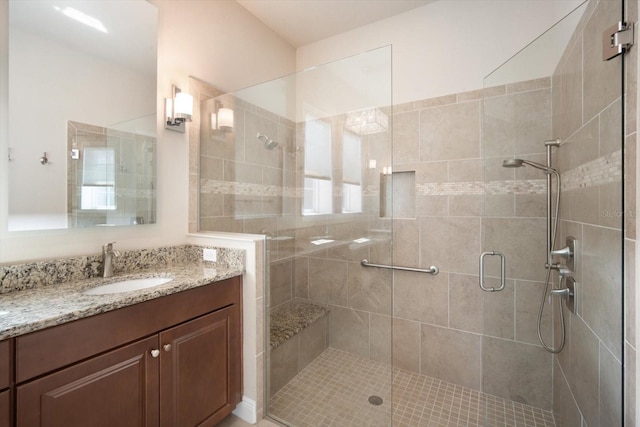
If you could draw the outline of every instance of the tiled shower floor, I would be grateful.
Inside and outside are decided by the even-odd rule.
[[[330,347],[271,398],[269,414],[291,426],[302,427],[336,426],[343,427],[385,427],[390,425],[391,395],[391,373],[388,365],[370,361]],[[393,368],[393,426],[428,427],[434,426],[461,427],[471,426],[494,427],[556,427],[551,412],[496,397],[419,374]],[[385,403],[378,406],[371,405],[367,399],[372,395],[380,396]]]

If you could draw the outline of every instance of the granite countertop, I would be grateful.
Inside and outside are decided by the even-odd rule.
[[[214,282],[241,275],[243,270],[237,267],[228,267],[217,265],[208,266],[201,263],[192,263],[171,266],[166,268],[134,272],[117,275],[107,279],[95,278],[69,282],[0,294],[0,340],[9,338],[109,311]],[[103,295],[85,295],[81,293],[90,288],[127,279],[136,279],[146,277],[170,277],[174,280],[162,285],[137,291]]]

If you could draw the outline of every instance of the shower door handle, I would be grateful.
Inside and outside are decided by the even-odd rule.
[[[479,282],[480,288],[484,291],[491,292],[500,291],[505,288],[505,258],[504,254],[498,251],[487,251],[489,252],[484,252],[480,255],[479,264]],[[500,276],[500,287],[496,288],[489,288],[485,286],[484,271],[484,261],[486,256],[499,256],[500,258],[501,269]]]

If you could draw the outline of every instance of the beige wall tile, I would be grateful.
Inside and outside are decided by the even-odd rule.
[[[625,303],[625,339],[630,345],[635,347],[636,343],[636,307],[635,303],[636,299],[636,266],[635,262],[636,256],[636,242],[631,240],[625,239],[624,244],[624,251],[625,261],[624,265]]]
[[[570,48],[566,60],[554,78],[554,93],[557,92],[558,96],[555,101],[554,106],[553,129],[553,135],[563,140],[567,139],[571,135],[582,126],[582,104],[583,100],[582,91],[582,78],[583,74],[582,65],[582,45],[578,43]]]
[[[258,184],[262,184],[262,167],[258,167],[254,164],[240,162],[229,160],[224,160],[224,180],[228,181]]]
[[[482,380],[481,375],[481,336],[474,334],[433,326],[421,324],[421,373],[437,378],[477,390],[480,390]]]
[[[267,166],[279,168],[282,167],[282,156],[281,150],[276,149],[272,150],[268,150],[264,147],[264,143],[257,139],[257,133],[263,134],[273,139],[278,137],[278,124],[272,119],[248,112],[244,114],[246,119],[244,126],[245,136],[245,161],[250,164]]]
[[[634,348],[627,344],[625,351],[624,383],[625,388],[624,401],[625,412],[624,416],[625,424],[623,425],[631,426],[635,425],[636,415],[636,397],[637,393],[636,386],[636,352]]]
[[[294,264],[294,296],[298,298],[308,299],[309,295],[308,282],[309,278],[308,261],[308,257],[296,257]]]
[[[483,388],[484,392],[547,410],[552,409],[552,380],[551,369],[552,356],[540,347],[484,336],[482,345],[483,351],[482,358]]]
[[[624,182],[625,188],[624,192],[625,228],[625,237],[631,239],[637,239],[637,223],[638,213],[636,208],[637,204],[637,134],[635,133],[625,138],[624,165],[625,171]]]
[[[568,427],[581,427],[581,415],[564,376],[558,363],[554,360],[553,393],[553,411],[555,420],[557,426]]]
[[[202,193],[200,195],[200,217],[215,216],[223,216],[224,212],[224,197],[222,194]]]
[[[299,334],[299,345],[298,352],[299,356],[298,363],[298,371],[302,370],[325,350],[328,346],[327,340],[328,328],[328,316],[324,316],[313,323],[304,329]]]
[[[446,216],[449,212],[449,196],[430,196],[416,195],[416,214],[418,217],[429,216]]]
[[[609,183],[598,186],[599,196],[599,225],[615,228],[622,229],[624,220],[624,215],[622,197],[622,186],[620,181],[617,182]]]
[[[553,300],[553,304],[549,303],[547,298],[543,298],[544,288],[544,283],[532,282],[516,281],[516,308],[515,313],[516,319],[516,341],[525,342],[536,345],[540,345],[537,333],[538,316],[540,305],[543,299],[545,304],[541,327],[541,333],[543,338],[548,345],[552,345],[552,320],[553,314],[557,313],[557,308],[558,300]]]
[[[290,300],[293,298],[293,268],[292,261],[272,263],[270,270],[270,305],[272,308]]]
[[[599,405],[598,385],[599,377],[599,343],[597,338],[578,316],[572,317],[570,335],[571,333],[571,352],[570,356],[571,362],[568,368],[567,375],[569,384],[587,425],[598,425],[599,415],[598,409]]]
[[[399,163],[410,163],[419,158],[419,111],[412,111],[393,115],[393,158],[394,164]]]
[[[452,160],[447,162],[448,170],[448,182],[463,182],[484,181],[484,163],[483,159],[465,159],[463,160]]]
[[[622,367],[620,363],[602,344],[600,347],[600,369],[599,400],[600,404],[599,419],[599,425],[604,426],[615,426],[622,425],[622,400],[623,396],[621,387],[622,381]]]
[[[462,195],[458,196],[449,196],[449,216],[463,216],[467,217],[471,216],[480,217],[483,213],[485,199],[483,195]]]
[[[494,250],[502,252],[506,255],[506,276],[510,278],[539,281],[544,279],[544,264],[546,260],[546,223],[545,219],[529,218],[482,218],[483,234],[483,250],[489,251]],[[499,272],[496,268],[500,265],[496,262],[488,264],[486,273],[497,277]]]
[[[369,331],[370,327],[369,318],[369,313],[334,306],[330,306],[329,323],[330,321],[329,336],[329,345],[334,348],[356,354],[365,358],[369,358]]]
[[[414,372],[420,372],[420,343],[421,339],[420,324],[421,323],[394,318],[393,321],[393,366],[402,369]]]
[[[574,134],[569,139],[562,141],[561,146],[553,151],[553,161],[557,168],[561,173],[575,168],[583,164],[596,159],[599,157],[599,119],[593,119],[583,126]]]
[[[471,332],[482,333],[483,329],[484,299],[483,291],[479,287],[479,280],[478,276],[469,275],[449,274],[449,326],[452,328]]]
[[[448,278],[446,273],[441,273],[435,276],[421,273],[395,271],[394,276],[393,312],[394,317],[445,326],[448,324]]]
[[[623,142],[623,132],[621,128],[622,118],[622,98],[619,97],[611,104],[599,114],[600,128],[600,156],[612,153],[621,149]]]
[[[201,179],[222,180],[223,178],[223,160],[219,158],[202,156],[201,155],[199,169],[200,167],[200,175]]]
[[[419,266],[419,251],[415,249],[419,248],[419,221],[412,219],[393,219],[393,261],[395,265],[408,266]]]
[[[477,258],[480,253],[480,230],[481,224],[479,218],[448,217],[429,217],[420,219],[420,236],[421,266],[437,265],[442,272],[451,272],[473,274],[477,272]]]
[[[270,352],[268,360],[269,372],[269,386],[270,396],[272,396],[293,378],[298,372],[298,355],[299,337],[297,334]]]
[[[371,268],[361,266],[359,262],[351,262],[348,267],[348,307],[374,313],[391,315],[392,309],[392,273],[389,269]],[[338,302],[331,302],[335,304]]]
[[[515,297],[514,282],[511,280],[507,280],[504,289],[498,292],[483,292],[484,303],[483,326],[483,335],[498,337],[513,340],[515,337],[515,320],[514,315]],[[499,279],[486,277],[485,278],[488,287],[500,287]]]
[[[479,157],[480,151],[479,102],[475,101],[466,103],[449,105],[420,111],[420,160],[425,161],[473,158]]]
[[[586,121],[598,114],[619,96],[621,85],[621,60],[603,61],[601,53],[602,33],[614,23],[618,21],[621,13],[619,3],[612,1],[600,1],[597,6],[595,11],[585,28],[584,35],[584,115]]]
[[[323,304],[334,304],[342,306],[347,306],[348,302],[347,274],[347,262],[311,257],[309,259],[309,297],[312,301]]]
[[[392,360],[392,318],[389,316],[370,314],[370,359],[391,366]]]
[[[598,336],[617,357],[621,357],[622,352],[620,332],[622,327],[623,308],[621,303],[622,289],[621,267],[622,263],[621,242],[621,233],[616,230],[585,225],[583,240],[583,280],[581,289],[583,293],[583,315],[586,322]]]

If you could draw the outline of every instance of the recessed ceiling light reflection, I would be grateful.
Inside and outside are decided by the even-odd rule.
[[[70,7],[66,7],[63,9],[57,6],[53,6],[53,8],[68,17],[75,20],[96,30],[104,33],[108,33],[107,29],[101,21],[74,8]]]

